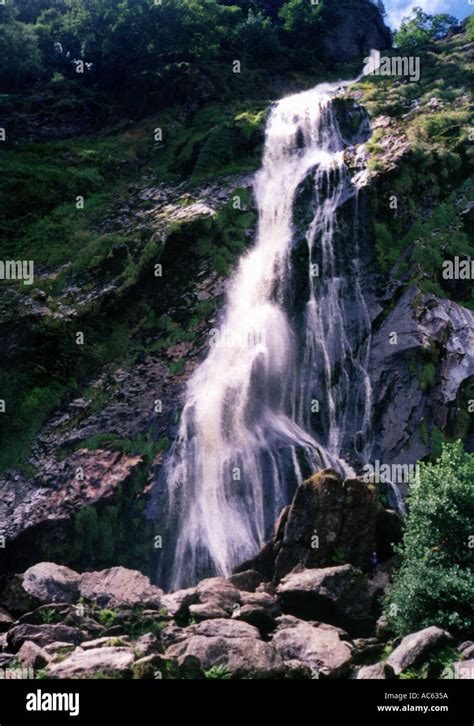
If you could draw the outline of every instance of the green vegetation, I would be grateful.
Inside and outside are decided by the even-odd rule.
[[[469,135],[472,118],[470,91],[473,72],[465,49],[466,33],[443,38],[452,18],[428,16],[416,10],[412,19],[403,26],[397,37],[398,44],[416,43],[416,52],[420,59],[420,81],[414,84],[404,77],[395,80],[381,76],[367,77],[359,85],[363,93],[361,101],[371,117],[390,116],[390,127],[376,130],[367,147],[370,153],[369,167],[374,171],[386,171],[390,162],[390,152],[395,139],[406,145],[406,151],[393,172],[376,180],[373,202],[374,234],[378,264],[384,273],[391,270],[397,275],[408,274],[410,282],[417,284],[423,291],[454,299],[469,307],[474,305],[473,290],[469,281],[451,281],[443,277],[443,263],[457,256],[463,259],[474,256],[474,248],[469,228],[471,221],[464,213],[473,194],[472,168],[473,154]],[[425,41],[418,42],[415,30],[419,26]],[[393,142],[384,147],[383,138],[393,135]],[[391,55],[398,55],[401,50],[395,49]]]
[[[164,608],[157,611],[156,615],[144,614],[145,607],[141,606],[135,606],[132,611],[125,624],[124,632],[130,636],[131,640],[135,640],[147,633],[151,633],[159,638],[161,632],[168,622],[166,619],[167,612]]]
[[[25,307],[41,296],[43,312],[29,320],[12,364],[0,369],[0,396],[6,400],[7,415],[0,422],[0,471],[13,466],[24,466],[33,439],[58,405],[79,395],[91,374],[112,361],[129,364],[143,353],[162,355],[177,342],[196,342],[202,320],[214,312],[197,307],[167,320],[160,309],[150,311],[149,299],[140,300],[145,280],[163,253],[162,239],[137,216],[129,226],[114,223],[135,190],[148,186],[184,184],[191,204],[197,186],[234,174],[256,170],[260,162],[266,114],[275,93],[269,80],[274,74],[289,87],[307,86],[342,71],[323,67],[323,44],[314,40],[344,12],[344,0],[336,10],[328,0],[310,8],[309,24],[300,38],[302,2],[264,1],[171,0],[155,5],[147,0],[120,0],[102,0],[12,0],[0,7],[0,84],[0,115],[7,134],[0,151],[3,174],[0,179],[0,259],[32,259],[35,263],[35,289],[13,282],[7,285],[6,313],[12,322],[24,315]],[[219,275],[230,275],[256,221],[250,190],[236,188],[240,210],[233,199],[219,205],[212,218],[171,222],[169,244],[186,245],[196,263],[206,259]],[[109,306],[93,302],[95,290],[111,286],[117,304]],[[133,201],[134,214],[151,210],[154,201]],[[181,374],[184,361],[166,361],[172,374]],[[90,291],[91,302],[78,301],[74,290],[79,283],[84,298]],[[105,404],[105,397],[94,392],[93,410]],[[134,293],[134,310],[127,309],[127,293]],[[83,331],[86,344],[78,347],[75,335]],[[240,73],[234,73],[235,58],[241,61]]]
[[[452,664],[459,660],[459,653],[455,647],[447,647],[438,652],[432,653],[420,667],[407,669],[398,676],[401,680],[408,679],[449,679],[453,677]]]
[[[2,25],[6,28],[0,44],[0,84],[9,91],[18,91],[34,81],[53,82],[82,78],[88,86],[99,87],[119,99],[127,108],[137,107],[137,96],[144,98],[145,109],[186,101],[196,82],[196,70],[227,65],[227,75],[232,74],[232,62],[238,57],[244,67],[285,71],[318,60],[323,56],[323,44],[316,41],[343,16],[351,0],[339,0],[337,6],[326,0],[308,6],[305,0],[222,0],[170,0],[154,4],[147,0],[121,0],[119,13],[116,0],[39,0],[34,4],[28,0],[13,0],[0,8]]]
[[[57,610],[52,608],[48,608],[39,610],[39,618],[41,623],[48,624],[55,624],[61,621],[62,617],[61,613]]]
[[[386,610],[390,625],[397,634],[404,635],[430,625],[437,625],[455,633],[470,632],[474,626],[474,608],[471,595],[474,585],[474,551],[472,533],[472,523],[474,515],[474,499],[472,495],[472,486],[474,479],[474,455],[464,452],[461,442],[444,444],[440,456],[435,463],[421,463],[419,483],[413,482],[410,487],[408,502],[409,511],[403,543],[398,550],[403,559],[402,565],[396,574],[393,587],[386,599]]]
[[[103,625],[108,628],[113,627],[118,621],[118,611],[114,609],[103,609],[97,613],[97,620]]]
[[[413,10],[412,16],[403,20],[399,29],[395,34],[394,39],[395,44],[401,51],[406,52],[425,50],[434,46],[434,42],[443,38],[446,36],[451,26],[456,25],[456,18],[448,14],[440,14],[430,15],[424,12],[421,8],[418,7]]]
[[[226,667],[221,665],[217,665],[204,672],[204,678],[211,680],[226,680],[231,679],[232,675],[226,668]]]

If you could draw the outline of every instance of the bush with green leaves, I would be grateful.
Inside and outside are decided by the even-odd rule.
[[[412,15],[403,19],[401,25],[394,38],[396,46],[405,50],[417,50],[429,48],[434,42],[446,36],[451,26],[455,25],[458,22],[454,16],[447,14],[439,14],[431,15],[424,12],[420,7],[416,7],[413,11]]]
[[[474,606],[472,595],[474,588],[474,455],[464,452],[461,442],[444,443],[439,458],[433,463],[421,463],[418,481],[411,482],[408,500],[408,516],[403,541],[397,551],[404,559],[395,577],[393,587],[386,599],[385,609],[390,625],[397,634],[403,635],[433,625],[445,628],[454,634],[462,635],[471,632],[474,627]]]

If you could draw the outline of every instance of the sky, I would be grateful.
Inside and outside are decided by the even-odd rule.
[[[398,27],[402,18],[410,13],[413,7],[420,7],[430,14],[443,13],[449,13],[460,19],[474,13],[474,0],[471,0],[472,4],[469,4],[469,0],[384,0],[384,4],[386,8],[388,17],[388,22],[391,27]]]

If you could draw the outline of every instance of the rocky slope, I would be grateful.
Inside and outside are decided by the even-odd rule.
[[[389,583],[393,542],[401,536],[398,514],[379,505],[379,493],[357,478],[343,484],[329,472],[309,480],[282,513],[266,548],[228,580],[210,579],[185,592],[164,594],[136,570],[153,577],[156,536],[161,534],[159,492],[152,486],[176,429],[184,385],[205,350],[208,331],[217,323],[227,278],[237,256],[252,242],[256,219],[250,191],[251,173],[231,173],[212,183],[157,182],[155,173],[136,179],[93,220],[101,245],[84,267],[44,262],[31,295],[12,285],[0,302],[3,383],[9,391],[25,383],[15,373],[31,357],[35,382],[30,399],[7,409],[16,423],[1,421],[8,430],[4,470],[0,482],[0,539],[2,666],[19,662],[56,677],[99,674],[176,677],[188,674],[245,677],[391,677],[422,662],[431,646],[459,648],[459,674],[473,657],[472,644],[453,642],[446,633],[431,629],[400,643],[386,641],[380,616],[380,596]],[[474,371],[473,313],[465,285],[445,285],[434,250],[452,256],[450,240],[457,239],[463,254],[472,254],[464,241],[471,218],[466,180],[470,166],[466,130],[469,103],[465,72],[474,50],[462,32],[438,44],[425,85],[368,79],[344,98],[341,119],[350,125],[354,99],[369,110],[372,139],[365,146],[372,172],[358,202],[366,237],[361,251],[367,271],[363,280],[372,322],[371,378],[374,389],[374,457],[388,464],[413,463],[436,452],[443,438],[462,437],[472,451],[474,431],[467,409]],[[189,177],[209,141],[192,111],[176,143],[152,151],[169,153],[169,164]],[[233,110],[228,128],[248,139],[246,150],[258,167],[264,110],[252,108],[250,119]],[[76,331],[85,330],[91,342],[82,358],[73,340]],[[357,55],[353,43],[336,46],[327,53]],[[141,144],[143,128],[124,131],[130,144]],[[354,162],[360,139],[349,138],[347,155]],[[44,382],[45,370],[58,386],[51,398]],[[400,201],[395,213],[388,212],[392,193]],[[442,206],[450,207],[446,219],[435,216]],[[381,562],[374,568],[370,561],[375,550]],[[395,648],[387,660],[381,660],[385,648]],[[374,44],[371,29],[363,42]],[[162,265],[162,276],[155,277],[156,265]]]
[[[150,542],[160,532],[160,493],[151,487],[176,428],[184,384],[205,349],[208,330],[217,324],[228,274],[237,255],[251,243],[256,222],[251,193],[252,174],[241,174],[196,186],[153,184],[148,177],[133,184],[96,224],[101,233],[112,236],[122,234],[135,241],[117,244],[85,272],[72,272],[54,293],[50,280],[60,273],[45,267],[30,296],[11,286],[3,298],[0,323],[4,341],[2,352],[6,369],[15,371],[42,340],[35,366],[59,368],[59,379],[70,377],[70,351],[62,352],[73,330],[87,330],[99,320],[101,329],[89,331],[94,343],[86,344],[82,378],[72,391],[60,387],[65,405],[54,407],[20,466],[7,470],[0,478],[0,531],[9,543],[0,553],[3,571],[18,570],[48,557],[76,567],[122,564],[153,572]],[[473,317],[471,310],[452,299],[443,299],[443,289],[432,286],[440,274],[419,263],[409,264],[410,255],[417,252],[417,244],[409,243],[389,270],[380,270],[389,251],[381,246],[381,229],[409,230],[418,224],[413,205],[404,192],[407,177],[419,164],[420,145],[425,148],[427,174],[442,174],[442,154],[457,154],[466,171],[465,139],[445,134],[430,145],[418,138],[427,124],[437,122],[441,100],[433,101],[437,83],[430,77],[414,91],[408,82],[394,84],[368,79],[348,93],[339,110],[340,126],[347,137],[347,164],[357,165],[357,154],[369,153],[369,184],[360,192],[357,209],[342,207],[339,221],[344,249],[351,250],[349,220],[356,212],[363,242],[360,252],[363,269],[362,281],[372,323],[370,370],[374,396],[374,458],[388,464],[411,464],[437,450],[444,437],[463,436],[469,444],[472,426],[467,410],[474,370]],[[425,220],[434,216],[433,206],[451,192],[457,197],[451,227],[461,230],[468,224],[463,175],[460,171],[432,198],[432,187],[413,191]],[[438,75],[455,61],[459,70],[473,54],[462,33],[441,44],[433,72]],[[360,126],[361,113],[354,99],[369,109],[372,138],[367,142],[353,131]],[[102,335],[113,360],[90,365],[87,358],[98,346]],[[457,94],[457,110],[451,122],[457,129],[467,101]],[[433,223],[423,234],[432,236],[436,245],[447,231]],[[393,192],[400,202],[388,219],[388,201]],[[93,545],[82,548],[79,541],[86,530]],[[302,189],[297,205],[305,214],[306,192]],[[120,531],[125,521],[129,536],[126,542]],[[161,265],[161,276],[155,277],[156,264]],[[39,398],[39,408],[51,406]],[[410,101],[401,100],[409,90]]]
[[[474,643],[457,641],[447,632],[434,626],[397,640],[390,637],[380,612],[380,598],[389,588],[393,558],[388,550],[379,565],[369,557],[379,538],[387,538],[386,518],[397,516],[380,505],[375,488],[358,480],[343,483],[330,469],[307,481],[277,525],[270,555],[264,553],[252,563],[260,570],[243,568],[229,578],[209,578],[188,589],[166,594],[139,572],[120,567],[80,574],[69,568],[49,562],[38,563],[12,579],[3,590],[0,617],[0,662],[7,674],[21,671],[37,678],[195,678],[312,679],[316,678],[395,679],[425,668],[432,677],[474,677]]]

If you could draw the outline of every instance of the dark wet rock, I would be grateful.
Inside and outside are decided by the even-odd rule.
[[[375,623],[371,614],[373,594],[367,579],[362,573],[351,565],[344,565],[319,569],[307,569],[300,572],[291,573],[284,578],[277,589],[279,600],[283,611],[305,619],[318,620],[341,627],[356,635],[365,635],[370,633]]]
[[[248,571],[239,572],[230,576],[228,581],[238,589],[238,590],[248,592],[254,592],[260,584],[262,580],[261,574],[254,570],[246,570]]]
[[[446,631],[436,626],[431,626],[424,629],[406,636],[390,655],[386,661],[394,670],[397,675],[410,667],[415,666],[431,652],[448,644],[452,639],[451,635]]]
[[[264,577],[272,578],[277,582],[297,565],[312,568],[332,565],[336,555],[345,561],[365,570],[369,567],[370,558],[376,546],[376,520],[379,505],[377,487],[359,479],[343,481],[337,473],[331,470],[324,470],[311,477],[297,488],[292,504],[284,509],[275,526],[273,538],[256,557],[235,569],[239,573],[249,566],[255,568]]]
[[[26,562],[37,559],[41,554],[45,538],[50,541],[55,539],[54,532],[67,531],[67,524],[73,528],[73,515],[82,508],[113,499],[119,490],[130,482],[133,472],[143,464],[141,456],[128,456],[116,451],[82,449],[75,452],[64,460],[51,458],[42,462],[41,476],[16,481],[8,476],[0,477],[0,527],[6,536],[7,546],[0,556],[4,562],[3,569],[14,567],[18,570]]]
[[[346,3],[341,10],[338,21],[332,24],[322,35],[321,40],[324,56],[327,60],[340,62],[354,60],[370,53],[371,49],[389,49],[391,45],[391,33],[385,25],[381,14],[377,7],[367,0],[353,0],[350,5]]]
[[[399,513],[391,509],[387,509],[380,505],[378,506],[376,518],[376,551],[379,559],[384,561],[393,556],[394,551],[393,546],[401,542],[403,531],[403,521]]]
[[[232,617],[247,623],[257,628],[261,634],[266,634],[272,631],[276,627],[276,623],[275,619],[268,610],[263,607],[258,605],[246,604],[237,608]]]

